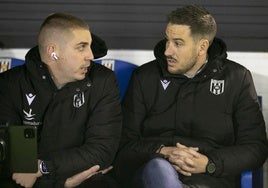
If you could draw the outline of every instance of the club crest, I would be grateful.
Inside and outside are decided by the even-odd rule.
[[[114,71],[115,61],[116,60],[110,59],[103,59],[101,62],[102,65]]]
[[[11,59],[9,58],[0,58],[0,73],[5,71],[11,68]]]
[[[85,102],[84,92],[80,92],[82,93],[75,94],[73,98],[73,106],[77,108],[81,107]]]
[[[223,93],[224,91],[224,80],[217,80],[211,79],[210,88],[210,92],[216,95],[219,95]]]

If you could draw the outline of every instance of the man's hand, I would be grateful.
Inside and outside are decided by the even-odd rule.
[[[42,175],[40,172],[36,172],[38,173],[13,173],[12,178],[16,183],[26,188],[30,188],[33,187],[34,183],[35,183],[36,179]]]
[[[100,167],[99,165],[96,165],[92,167],[73,176],[69,178],[65,181],[64,187],[66,188],[70,188],[75,187],[79,185],[83,182],[91,177],[96,174],[100,173],[105,174],[110,171],[113,167],[111,166],[103,170],[99,171]]]
[[[206,167],[208,160],[208,158],[204,155],[198,152],[198,148],[194,147],[187,147],[181,144],[177,143],[175,147],[166,147],[162,148],[161,153],[164,154],[169,161],[178,172],[186,176],[191,176],[192,173],[201,173],[205,172]]]
[[[40,160],[38,160],[37,165],[38,165],[38,169],[37,173],[13,173],[12,175],[12,179],[18,184],[24,187],[29,188],[33,187],[33,186],[35,182],[38,177],[42,176],[42,175],[39,168]]]

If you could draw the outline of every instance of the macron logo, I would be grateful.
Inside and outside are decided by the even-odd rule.
[[[34,95],[31,93],[27,94],[26,93],[26,97],[29,105],[30,106],[36,96],[37,95]]]
[[[163,79],[165,80],[160,80],[164,90],[166,90],[166,89],[170,83],[170,81]]]

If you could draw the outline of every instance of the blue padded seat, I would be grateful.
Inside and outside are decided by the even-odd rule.
[[[115,59],[101,59],[97,60],[94,60],[94,61],[107,67],[114,71],[116,75],[120,90],[120,95],[121,99],[122,99],[125,93],[132,74],[133,70],[135,70],[138,66],[129,62],[124,61]]]

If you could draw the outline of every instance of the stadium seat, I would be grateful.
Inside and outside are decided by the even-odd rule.
[[[252,188],[252,171],[246,171],[242,173],[241,176],[241,188]]]
[[[19,59],[15,58],[5,57],[0,57],[0,73],[5,71],[16,66],[22,65],[24,62],[24,60]]]
[[[94,61],[105,66],[109,68],[114,71],[117,77],[118,82],[120,90],[120,96],[122,100],[126,90],[132,73],[138,66],[129,62],[124,61],[115,59],[99,59],[101,60],[96,60]]]

